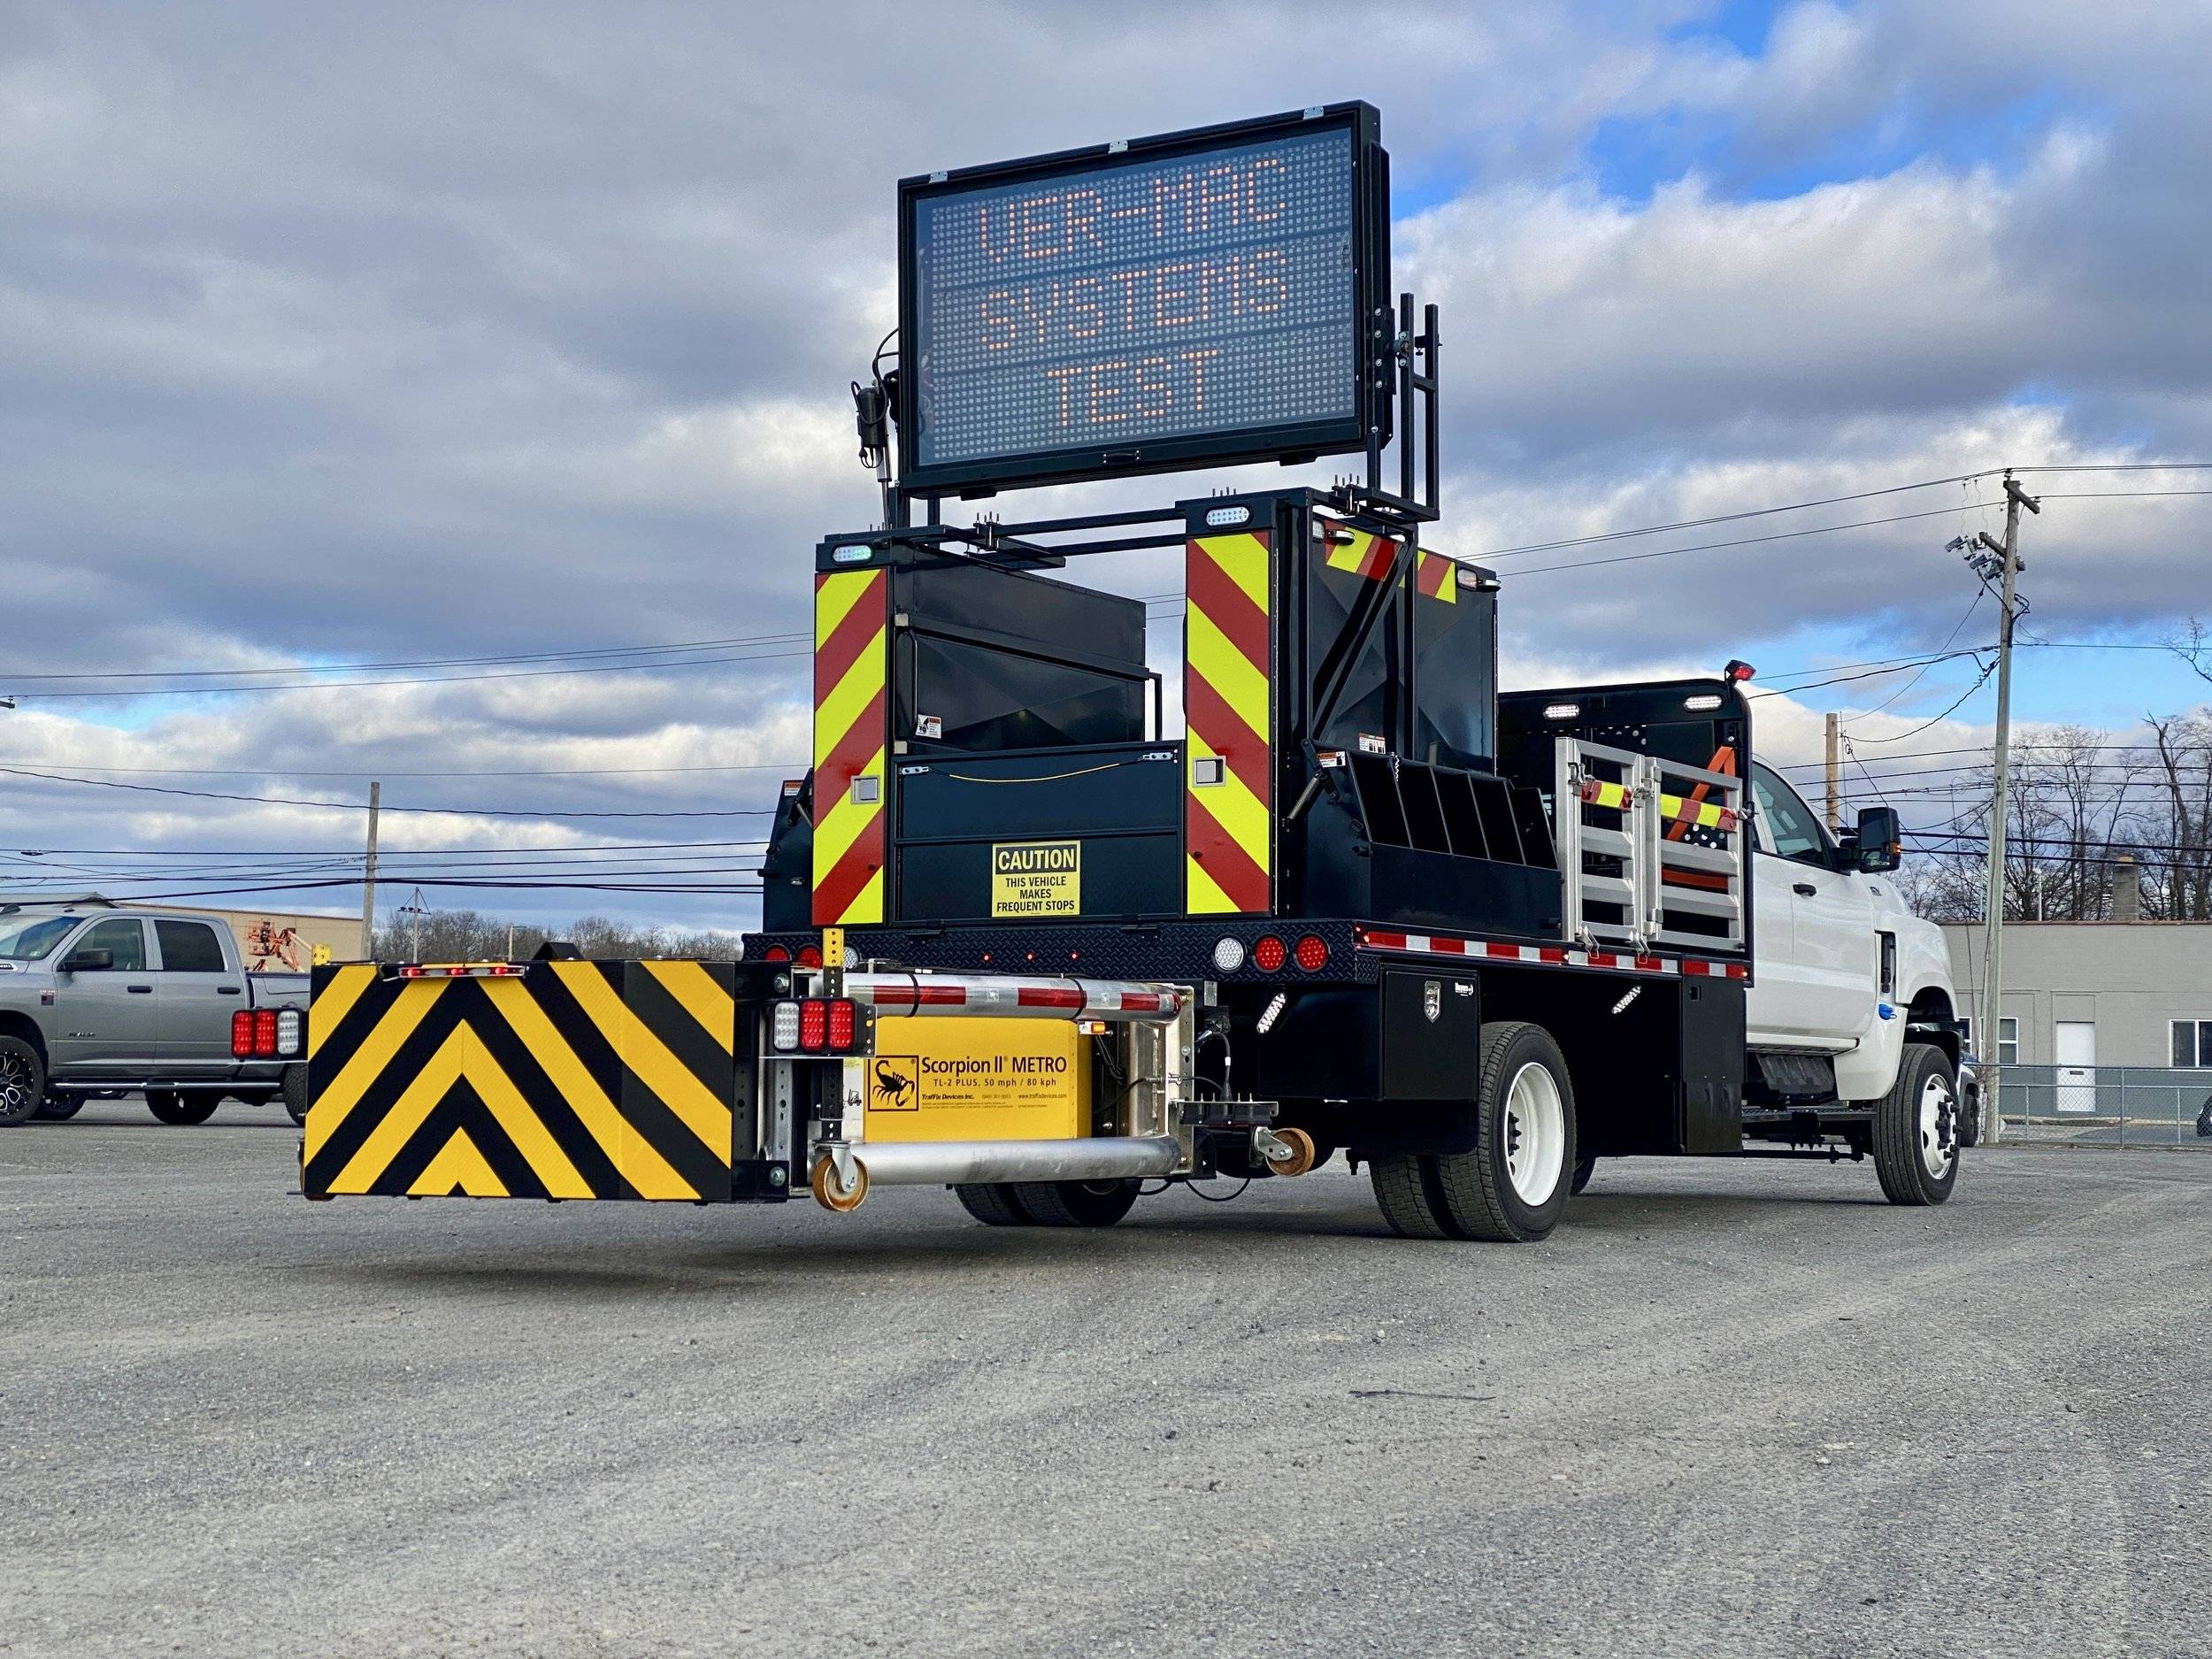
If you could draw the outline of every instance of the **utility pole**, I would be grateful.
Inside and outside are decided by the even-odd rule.
[[[380,781],[372,781],[369,787],[368,816],[363,889],[360,960],[370,961],[374,959],[375,900],[377,878],[378,837],[380,801]]]
[[[418,887],[413,892],[410,903],[400,908],[396,914],[411,916],[411,961],[419,964],[421,960],[421,918],[427,913],[421,889]]]
[[[1839,728],[1838,714],[1831,710],[1824,718],[1825,799],[1827,825],[1832,833],[1840,833],[1841,816],[1839,796]]]
[[[1993,1145],[2001,1138],[2001,1070],[1997,1064],[2001,1014],[2001,954],[2008,780],[2010,672],[2016,608],[2016,577],[2024,565],[2017,551],[2021,508],[2040,514],[2039,502],[2027,495],[2008,471],[2004,480],[2007,504],[2005,535],[2001,545],[1982,531],[1976,541],[1996,557],[2001,565],[2001,626],[1997,676],[1997,708],[1993,749],[1993,787],[1988,839],[1983,984],[1976,1048],[1981,1064],[1981,1138]]]

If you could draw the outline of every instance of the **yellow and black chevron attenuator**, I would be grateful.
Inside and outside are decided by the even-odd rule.
[[[567,962],[539,962],[515,977],[396,978],[365,964],[315,969],[309,1019],[309,1105],[303,1150],[303,1190],[311,1198],[358,1194],[713,1201],[730,1198],[739,1025],[733,966],[693,961]]]

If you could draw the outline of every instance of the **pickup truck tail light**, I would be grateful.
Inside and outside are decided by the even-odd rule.
[[[278,1010],[236,1010],[231,1021],[231,1050],[233,1057],[242,1059],[265,1059],[297,1057],[303,1049],[304,1021],[298,1009]]]

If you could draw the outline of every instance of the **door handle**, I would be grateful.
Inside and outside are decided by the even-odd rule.
[[[1814,884],[1804,882],[1793,883],[1793,891],[1799,895],[1810,897],[1817,895],[1817,888]]]
[[[217,994],[227,995],[239,995],[242,992],[242,987],[227,985],[215,987]]]
[[[130,985],[126,987],[127,992],[134,995],[152,995],[154,988],[151,985]]]

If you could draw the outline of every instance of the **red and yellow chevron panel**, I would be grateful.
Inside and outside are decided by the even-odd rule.
[[[1377,581],[1386,576],[1397,544],[1388,539],[1340,525],[1329,525],[1331,539],[1325,543],[1326,565]],[[1457,565],[1454,560],[1425,549],[1417,549],[1416,589],[1423,595],[1455,604],[1458,596]]]
[[[812,920],[819,926],[881,922],[885,915],[886,824],[888,573],[880,570],[818,573],[816,583]]]
[[[1267,533],[1242,533],[1191,539],[1187,542],[1185,675],[1187,780],[1185,811],[1187,910],[1190,914],[1267,913],[1272,910],[1272,643],[1271,557]]]

